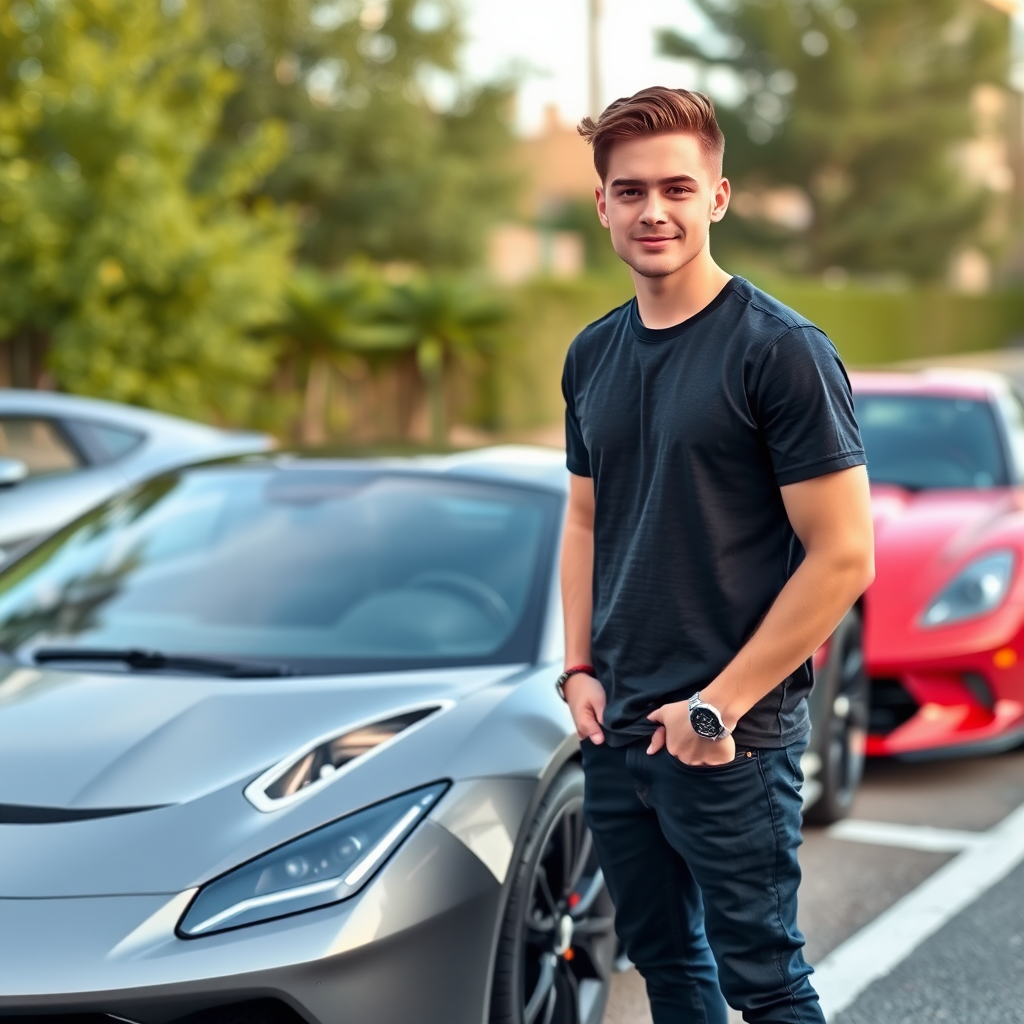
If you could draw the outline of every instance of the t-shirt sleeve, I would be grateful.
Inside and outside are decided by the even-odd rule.
[[[812,327],[798,327],[790,330],[773,344],[764,359],[755,383],[754,404],[759,425],[768,447],[779,487],[788,485],[867,463],[856,419],[850,384],[836,349],[823,333]]]
[[[592,476],[589,452],[584,441],[576,410],[574,382],[574,368],[572,364],[572,353],[570,352],[566,360],[562,378],[562,390],[566,405],[565,420],[566,448],[566,464],[569,472],[575,475],[588,477]]]

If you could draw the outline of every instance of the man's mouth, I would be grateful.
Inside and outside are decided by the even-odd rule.
[[[654,245],[673,241],[678,236],[639,236],[636,240],[642,244],[649,245]]]

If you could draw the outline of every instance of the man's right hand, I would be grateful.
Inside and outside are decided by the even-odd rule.
[[[575,673],[564,683],[563,690],[580,740],[589,738],[596,746],[605,742],[601,725],[606,702],[606,695],[603,687],[597,679],[583,673]]]

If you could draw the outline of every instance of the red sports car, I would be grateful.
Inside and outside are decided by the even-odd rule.
[[[907,757],[1000,750],[1024,741],[1024,404],[1006,378],[995,374],[935,370],[912,374],[878,373],[851,374],[869,466],[876,531],[876,580],[864,598],[864,652],[871,686],[867,754]]]

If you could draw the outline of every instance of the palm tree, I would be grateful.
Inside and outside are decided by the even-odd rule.
[[[483,355],[495,342],[495,330],[508,314],[504,307],[465,278],[443,273],[419,275],[393,286],[379,308],[379,322],[406,331],[406,342],[415,347],[417,366],[427,388],[432,443],[441,447],[447,440],[445,370],[455,363],[474,371],[481,365]]]
[[[378,298],[379,282],[366,267],[350,267],[340,273],[326,274],[309,266],[294,270],[286,288],[286,314],[282,321],[263,332],[281,340],[286,354],[305,372],[300,433],[304,444],[322,444],[326,439],[326,424],[331,366],[343,366],[355,356],[398,351],[409,348],[408,330],[375,322],[375,302]]]

